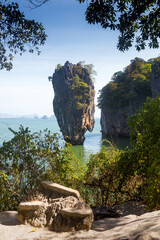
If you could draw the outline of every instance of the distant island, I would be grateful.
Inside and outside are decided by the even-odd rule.
[[[54,119],[55,117],[55,115],[48,116],[46,115],[38,116],[38,114],[24,115],[17,115],[6,113],[0,113],[0,119],[11,118],[19,118],[34,119]]]

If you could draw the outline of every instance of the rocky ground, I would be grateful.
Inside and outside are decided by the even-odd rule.
[[[160,211],[147,212],[149,211],[144,205],[133,202],[127,202],[129,203],[122,204],[116,207],[116,210],[123,216],[119,218],[107,218],[99,220],[93,222],[91,230],[87,231],[70,232],[62,233],[56,233],[45,228],[35,228],[28,225],[24,225],[19,222],[17,218],[17,212],[13,211],[4,212],[0,213],[0,239],[3,240],[66,240],[73,240],[80,239],[78,240],[96,239],[101,240],[105,239],[110,240],[152,240],[160,240]]]

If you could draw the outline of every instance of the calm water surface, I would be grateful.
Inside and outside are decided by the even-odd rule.
[[[7,141],[11,139],[14,135],[9,131],[9,127],[16,131],[17,130],[18,130],[20,125],[23,125],[24,127],[28,127],[31,132],[34,132],[42,130],[48,128],[52,133],[56,132],[60,134],[61,136],[61,133],[59,127],[55,118],[41,119],[36,119],[16,118],[8,119],[0,119],[0,145],[2,145],[3,141]],[[72,146],[72,150],[76,156],[82,160],[87,160],[89,156],[91,153],[95,153],[99,151],[101,147],[101,140],[102,142],[101,134],[100,119],[96,119],[94,128],[92,132],[86,132],[85,137],[85,141],[83,146]],[[114,142],[114,144],[120,148],[124,148],[128,143],[128,139],[116,138],[107,140]]]

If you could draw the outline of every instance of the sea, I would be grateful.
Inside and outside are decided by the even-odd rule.
[[[46,129],[46,128],[52,132],[50,133],[54,133],[56,132],[60,134],[62,137],[57,121],[55,117],[51,117],[53,118],[44,118],[46,119],[40,118],[1,118],[0,121],[0,146],[2,146],[3,142],[9,140],[13,137],[13,133],[7,128],[11,128],[16,131],[19,129],[20,125],[25,126],[23,127],[28,127],[31,132],[35,132]],[[72,146],[72,150],[75,155],[82,161],[87,161],[89,158],[90,154],[94,154],[101,150],[102,143],[102,136],[101,131],[100,120],[101,119],[97,118],[95,120],[95,124],[94,128],[92,132],[86,132],[85,136],[85,140],[83,145]],[[129,140],[124,138],[107,138],[107,140],[112,142],[115,146],[121,149],[124,149],[128,144],[129,146]]]

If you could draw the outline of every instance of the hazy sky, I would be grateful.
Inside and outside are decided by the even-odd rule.
[[[27,7],[27,0],[18,0],[21,9],[25,14],[28,19],[35,19],[40,22],[42,22],[46,30],[48,37],[45,45],[39,48],[42,52],[40,56],[33,54],[26,53],[21,56],[15,56],[13,63],[13,69],[8,72],[5,70],[0,70],[0,113],[8,113],[16,115],[24,115],[37,113],[40,117],[45,114],[49,116],[53,114],[53,110],[52,103],[54,94],[51,82],[48,81],[48,76],[52,75],[57,64],[59,63],[63,65],[67,60],[74,64],[80,61],[84,61],[88,64],[92,63],[95,67],[97,74],[95,77],[95,81],[96,99],[97,97],[98,91],[110,81],[112,75],[117,71],[123,70],[130,62],[130,60],[136,57],[140,57],[145,60],[159,56],[160,52],[159,50],[147,49],[139,53],[133,48],[124,53],[118,51],[116,47],[118,35],[118,33],[103,29],[97,25],[89,25],[85,20],[85,16],[84,15],[87,4],[80,4],[75,0],[50,0],[50,2],[37,9],[31,10]],[[96,110],[96,116],[99,116],[99,111]]]

